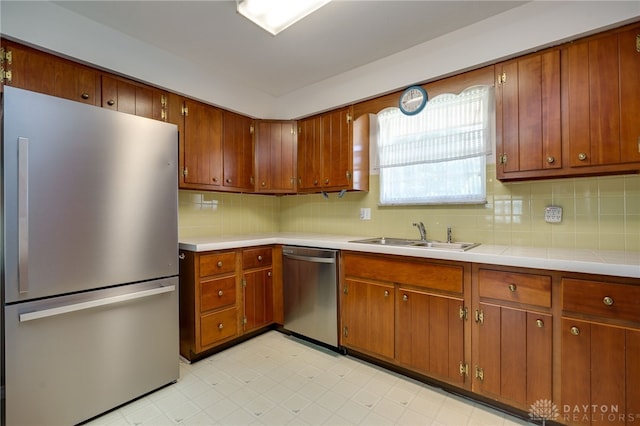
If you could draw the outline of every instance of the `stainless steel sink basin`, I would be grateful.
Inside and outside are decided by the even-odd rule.
[[[384,237],[377,237],[366,239],[349,241],[355,243],[407,247],[412,247],[437,250],[460,251],[466,251],[481,244],[477,243],[461,242],[450,242],[452,243],[438,241],[424,240],[418,240]]]

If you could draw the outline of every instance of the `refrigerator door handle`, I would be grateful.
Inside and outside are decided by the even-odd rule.
[[[28,147],[29,139],[24,137],[19,137],[18,140],[18,289],[20,294],[28,293],[28,282],[29,232],[29,173],[29,154]]]
[[[23,322],[60,315],[87,309],[124,302],[137,299],[175,291],[176,285],[170,285],[168,286],[162,286],[137,292],[131,293],[83,302],[51,308],[25,313],[19,315],[19,321]]]

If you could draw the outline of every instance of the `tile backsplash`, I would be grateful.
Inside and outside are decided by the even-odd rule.
[[[342,199],[332,192],[327,200],[319,194],[297,195],[277,197],[271,196],[180,191],[179,232],[181,237],[204,236],[217,236],[271,232],[293,232],[419,238],[418,230],[411,223],[420,221],[424,222],[429,239],[446,239],[446,227],[452,226],[454,240],[505,245],[631,251],[640,251],[640,175],[564,179],[510,183],[504,184],[495,178],[495,165],[489,165],[487,172],[487,205],[378,207],[379,176],[372,174],[369,193],[346,193]],[[562,222],[553,224],[544,222],[544,210],[549,205],[561,206],[563,210]],[[371,208],[371,220],[360,220],[360,208]]]

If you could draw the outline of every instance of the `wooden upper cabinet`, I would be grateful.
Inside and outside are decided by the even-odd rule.
[[[256,183],[255,188],[256,192],[269,193],[294,193],[296,189],[296,121],[280,121],[258,120],[256,126],[255,154],[256,176]]]
[[[254,120],[249,117],[227,111],[223,111],[223,126],[222,143],[223,165],[223,188],[231,190],[252,191],[254,187],[253,160],[253,146]]]
[[[102,107],[139,116],[163,121],[167,121],[167,110],[168,94],[152,87],[136,83],[132,81],[109,75],[104,74],[102,77]]]
[[[640,114],[640,84],[637,79],[640,72],[640,53],[638,49],[640,25],[636,24],[632,27],[602,34],[568,45],[562,49],[563,78],[563,138],[567,144],[568,162],[573,174],[617,173],[640,170],[640,126],[638,118]]]
[[[182,170],[182,187],[196,189],[218,189],[222,183],[222,110],[196,101],[184,100],[184,141],[183,156],[181,160]]]
[[[298,124],[298,183],[300,192],[336,191],[343,190],[368,190],[368,164],[369,143],[368,120],[366,129],[359,127],[360,131],[356,134],[353,119],[353,107],[345,107],[302,120]]]
[[[496,65],[496,129],[497,177],[501,179],[542,177],[554,174],[562,165],[560,97],[560,52],[558,48],[548,51],[519,58]]]
[[[100,73],[93,69],[44,52],[4,40],[2,44],[5,57],[3,64],[4,71],[9,73],[4,80],[4,84],[15,87],[89,104],[94,105],[100,105]]]

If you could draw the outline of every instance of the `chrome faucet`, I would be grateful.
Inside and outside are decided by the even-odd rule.
[[[426,241],[427,237],[426,236],[426,230],[424,225],[423,222],[419,222],[417,223],[413,223],[413,226],[417,227],[420,234],[420,239]]]
[[[451,226],[448,226],[447,229],[447,243],[452,243],[453,241],[452,234],[452,230]]]

